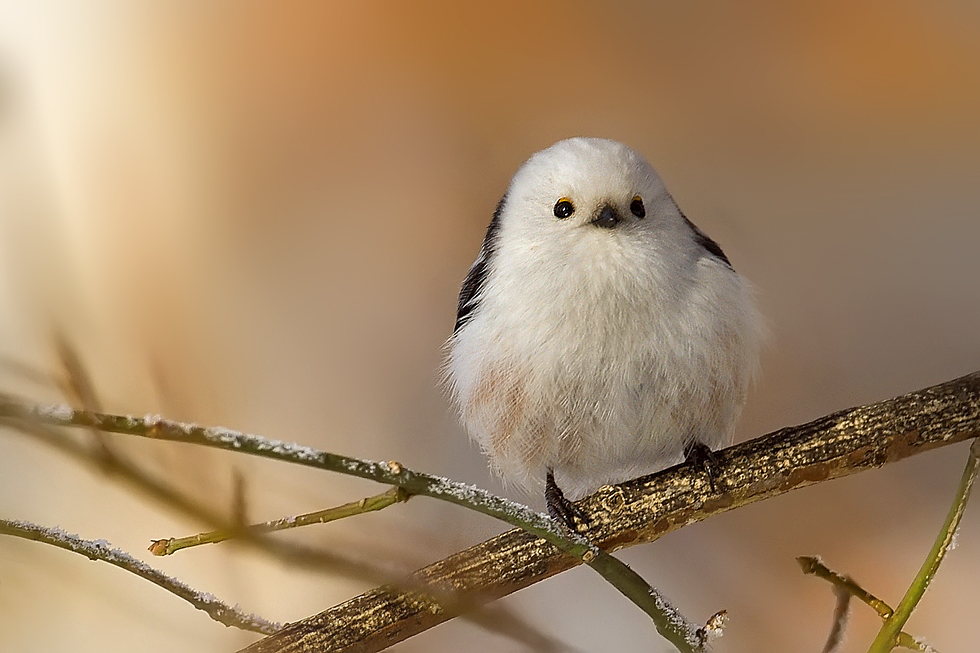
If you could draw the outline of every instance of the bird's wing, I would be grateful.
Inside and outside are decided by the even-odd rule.
[[[487,231],[477,259],[470,268],[464,280],[460,290],[454,334],[465,324],[479,304],[480,294],[486,282],[489,270],[490,262],[496,250],[500,224],[500,218],[506,199],[505,195],[497,205]]]
[[[676,203],[676,200],[674,203],[683,219],[693,232],[695,237],[695,242],[709,254],[722,262],[733,270],[733,266],[718,243],[711,238],[690,221]]]

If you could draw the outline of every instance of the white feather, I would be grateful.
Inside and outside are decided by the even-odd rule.
[[[468,431],[489,456],[492,468],[505,479],[527,488],[540,485],[547,468],[554,468],[558,485],[574,500],[604,484],[620,482],[681,461],[685,445],[694,438],[715,449],[729,444],[757,364],[761,326],[747,283],[724,262],[708,253],[669,195],[658,175],[640,154],[615,141],[577,138],[562,141],[530,158],[515,174],[503,202],[495,250],[489,253],[487,276],[472,313],[449,341],[448,371],[452,394]],[[624,219],[612,229],[591,224],[596,210],[606,202]],[[561,197],[571,199],[576,211],[566,219],[555,218],[554,206]],[[641,197],[647,212],[642,220],[629,213],[633,197]]]

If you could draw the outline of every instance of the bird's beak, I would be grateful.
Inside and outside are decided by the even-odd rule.
[[[617,210],[607,203],[603,203],[597,210],[591,222],[593,225],[604,228],[614,228],[621,220]]]

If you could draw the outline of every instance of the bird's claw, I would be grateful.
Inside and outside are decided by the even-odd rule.
[[[703,443],[697,440],[693,440],[687,444],[684,451],[685,457],[685,461],[689,464],[697,471],[707,474],[711,491],[716,492],[716,479],[719,473],[719,465],[718,460],[713,450]]]
[[[569,529],[572,533],[578,533],[579,525],[588,526],[589,520],[584,511],[567,498],[555,482],[553,470],[548,469],[546,479],[545,497],[548,511],[551,517]]]

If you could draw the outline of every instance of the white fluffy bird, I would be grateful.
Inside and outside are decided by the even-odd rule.
[[[452,395],[467,430],[489,456],[492,468],[506,480],[529,489],[544,484],[549,513],[574,529],[574,518],[585,519],[570,502],[602,486],[656,471],[687,457],[705,465],[712,449],[729,445],[758,361],[761,327],[748,284],[735,272],[721,248],[683,215],[655,171],[639,153],[616,141],[573,137],[535,154],[519,168],[495,212],[479,254],[462,285],[447,366]]]

